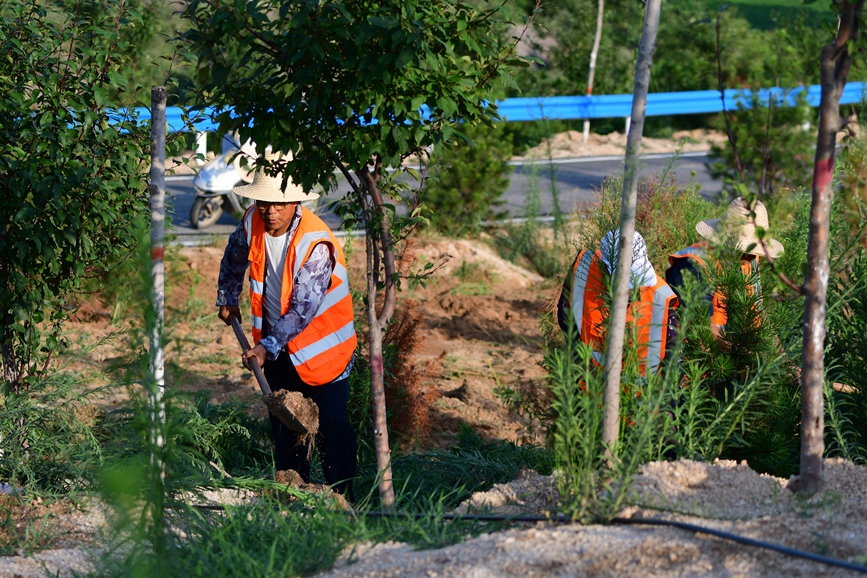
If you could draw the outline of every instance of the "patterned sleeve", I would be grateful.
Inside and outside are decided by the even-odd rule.
[[[330,243],[322,242],[315,247],[295,278],[289,309],[277,322],[268,336],[259,341],[268,352],[268,359],[274,360],[287,343],[297,336],[312,320],[330,286],[331,273],[334,265]]]
[[[239,296],[243,287],[245,273],[248,265],[249,248],[243,226],[241,222],[235,231],[231,234],[221,262],[218,283],[218,292],[216,306],[237,306]]]

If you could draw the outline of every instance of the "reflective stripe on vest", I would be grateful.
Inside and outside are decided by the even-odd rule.
[[[576,328],[580,331],[582,324],[585,294],[586,285],[594,255],[588,251],[583,251],[576,260],[576,264],[573,272],[573,276],[571,296],[571,305]]]
[[[316,246],[324,241],[331,246],[334,265],[328,289],[312,320],[302,331],[287,344],[289,355],[300,377],[306,384],[315,386],[331,382],[343,372],[351,359],[357,344],[345,257],[339,243],[321,219],[302,206],[301,217],[288,247],[282,279],[281,306],[283,315],[288,311],[296,277]],[[254,342],[261,340],[266,256],[264,223],[252,206],[244,216],[244,227],[250,247],[250,289]]]
[[[672,289],[657,274],[657,282],[652,297],[652,311],[646,356],[648,369],[653,372],[657,369],[665,355],[665,346],[667,339],[668,318],[672,302],[676,297]]]
[[[598,363],[603,363],[604,355],[601,351],[604,346],[605,338],[602,326],[607,317],[606,307],[603,296],[606,289],[599,264],[601,260],[601,254],[582,250],[574,264],[571,294],[571,304],[573,318],[580,333],[581,341],[593,348],[593,358]],[[639,301],[631,303],[627,311],[627,325],[636,326],[638,342],[633,344],[639,351],[639,370],[644,374],[646,368],[656,370],[664,358],[669,315],[677,296],[659,275],[656,275],[656,284],[651,287],[642,287],[639,291]]]

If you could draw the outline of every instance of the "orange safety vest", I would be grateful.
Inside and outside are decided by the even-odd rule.
[[[702,243],[696,243],[669,256],[670,265],[675,265],[676,260],[685,258],[694,260],[707,274],[708,270],[707,262],[708,258],[707,252]],[[759,258],[757,255],[754,260],[741,260],[740,266],[746,280],[755,276],[757,282],[747,285],[748,294],[758,294],[758,303],[761,308],[761,284],[758,276]],[[713,312],[711,318],[711,325],[724,331],[728,319],[725,304],[725,297],[720,290],[715,290],[712,297]],[[720,264],[716,261],[715,265],[720,268]]]
[[[302,214],[287,251],[282,281],[281,308],[283,316],[288,311],[296,276],[316,245],[327,242],[331,247],[334,264],[329,287],[311,322],[286,345],[293,364],[304,383],[313,386],[327,384],[342,374],[350,361],[356,348],[357,340],[345,257],[340,244],[325,223],[308,209],[301,207]],[[262,323],[264,315],[264,296],[266,256],[264,223],[253,205],[246,212],[243,223],[249,247],[250,278],[250,293],[253,324],[252,332],[255,344],[262,338]]]
[[[601,267],[601,252],[592,253],[586,250],[579,253],[572,267],[572,275],[568,278],[564,289],[567,305],[570,309],[582,342],[592,347],[594,351],[593,355],[598,363],[602,362],[605,337],[603,327],[604,322],[608,315],[603,298],[606,288]],[[676,306],[676,294],[660,276],[656,274],[656,283],[652,286],[644,286],[639,289],[638,300],[631,302],[627,312],[627,326],[634,326],[637,333],[638,360],[641,372],[656,370],[664,359],[666,350],[668,320],[671,309]]]

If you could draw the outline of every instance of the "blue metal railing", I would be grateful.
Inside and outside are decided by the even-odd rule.
[[[615,95],[510,98],[498,102],[499,113],[505,121],[514,122],[542,120],[566,120],[612,118],[625,118],[631,114],[632,94]],[[648,94],[646,116],[658,116],[717,113],[723,110],[723,102],[717,90],[656,93]],[[820,99],[820,86],[814,86],[789,89],[773,88],[758,90],[758,101],[766,103],[772,98],[776,106],[793,105],[801,94],[805,94],[807,103],[811,106],[818,106]],[[215,131],[219,128],[211,119],[215,109],[207,108],[195,115],[195,130],[182,120],[182,110],[177,107],[167,107],[167,120],[170,131],[183,131],[194,130],[201,132]],[[754,91],[730,89],[725,91],[725,105],[728,110],[751,106]],[[867,99],[867,83],[856,82],[846,84],[839,104],[853,104]],[[151,117],[147,108],[138,108],[139,120],[144,121]]]
[[[566,120],[628,117],[631,113],[632,95],[577,96],[525,98],[506,99],[498,103],[499,113],[508,121],[526,121],[548,119]],[[723,111],[720,91],[708,90],[704,91],[654,93],[648,94],[646,116],[661,116],[715,113]],[[820,85],[790,89],[773,88],[758,90],[758,102],[767,103],[772,98],[775,106],[794,105],[799,97],[805,93],[807,103],[811,106],[819,106],[821,92]],[[740,106],[748,108],[752,105],[753,91],[729,89],[725,91],[725,105],[727,110],[735,110]],[[863,83],[849,83],[845,87],[839,104],[854,104],[867,99],[867,85]]]

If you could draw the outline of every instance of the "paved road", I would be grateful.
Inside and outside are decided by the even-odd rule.
[[[505,201],[504,209],[513,217],[523,216],[524,203],[529,190],[539,190],[541,213],[548,216],[553,210],[551,190],[552,181],[556,184],[561,209],[568,211],[598,198],[598,190],[604,178],[609,175],[621,174],[623,169],[623,157],[595,157],[591,158],[564,159],[532,165],[526,164],[515,166],[508,189],[503,197]],[[237,219],[224,213],[215,225],[200,232],[190,227],[189,212],[195,196],[192,177],[168,177],[167,184],[175,231],[180,242],[190,244],[207,243],[215,237],[224,239],[237,226]],[[723,185],[711,177],[706,165],[708,159],[705,153],[685,153],[673,162],[667,155],[650,155],[642,159],[642,178],[662,174],[672,162],[670,170],[680,184],[693,183],[699,185],[701,194],[709,199],[717,197]],[[335,215],[327,213],[321,216],[333,229],[339,227],[341,221]],[[329,198],[344,196],[348,191],[348,186],[344,183]]]

